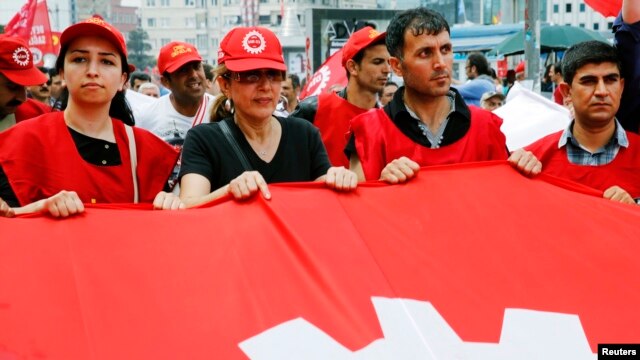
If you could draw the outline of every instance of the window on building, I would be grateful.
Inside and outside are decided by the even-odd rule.
[[[163,7],[169,7],[170,5],[170,0],[160,0],[160,6]]]
[[[613,22],[608,22],[607,25],[607,27],[610,31],[613,27]]]
[[[185,0],[185,6],[187,6],[194,7],[195,5],[195,0]]]
[[[185,41],[187,43],[192,44],[190,45],[196,46],[196,39],[194,38],[186,38]]]
[[[147,21],[147,26],[150,27],[156,27],[156,19],[154,18],[148,18]]]
[[[597,30],[595,31],[599,30],[599,26],[600,24],[598,23],[594,23],[593,26],[593,30]]]
[[[271,17],[268,15],[260,15],[259,18],[259,24],[262,25],[269,25],[271,21]]]
[[[580,3],[579,6],[579,12],[584,13],[586,10],[586,5],[584,3]]]
[[[259,3],[261,3],[265,4],[269,2],[269,0],[259,0]]]
[[[202,35],[197,35],[197,42],[196,47],[203,50],[207,49],[207,45],[208,35],[204,34]]]
[[[196,21],[195,17],[186,17],[185,20],[185,27],[190,28],[195,28],[196,26]]]
[[[146,0],[146,6],[149,7],[155,7],[156,5],[156,1],[154,0]]]
[[[209,23],[211,27],[216,28],[219,26],[218,21],[218,17],[213,16],[209,18]]]
[[[581,28],[585,28],[585,23],[580,23],[579,26]]]
[[[217,0],[211,0],[211,6],[217,6],[217,2],[218,4]]]
[[[169,38],[161,38],[160,41],[161,47],[166,45],[171,42],[171,39]]]
[[[170,18],[166,17],[161,17],[163,18],[159,18],[159,27],[164,28],[166,28],[170,26]]]
[[[565,5],[565,12],[567,13],[571,13],[572,11],[572,5],[573,4],[569,3]]]
[[[559,13],[559,6],[558,4],[554,4],[553,7],[553,13],[557,13],[555,14]]]

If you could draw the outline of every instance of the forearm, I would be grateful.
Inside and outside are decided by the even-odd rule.
[[[208,194],[200,196],[183,196],[181,193],[181,199],[187,208],[197,207],[198,206],[212,201],[223,197],[229,194],[229,186],[228,184]]]

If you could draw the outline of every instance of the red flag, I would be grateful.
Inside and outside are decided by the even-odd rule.
[[[5,31],[8,35],[20,37],[27,41],[34,58],[33,61],[36,66],[42,66],[53,67],[56,58],[59,51],[59,45],[55,47],[53,34],[51,30],[47,5],[45,0],[30,0],[23,7],[10,21],[7,25]]]
[[[585,0],[583,1],[593,9],[601,14],[606,17],[614,16],[618,15],[622,7],[622,0]]]
[[[342,48],[330,56],[320,67],[306,84],[300,93],[299,98],[303,99],[308,96],[318,95],[324,93],[335,90],[335,86],[345,87],[347,83],[346,71],[342,65]]]
[[[37,4],[38,0],[27,0],[27,2],[20,10],[7,24],[5,28],[5,34],[11,36],[16,36],[28,41],[30,38],[31,31],[33,24],[35,16]]]
[[[88,208],[84,215],[60,221],[48,217],[0,219],[0,359],[44,358],[63,359],[344,359],[594,359],[598,343],[640,343],[640,288],[634,282],[640,275],[638,229],[640,208],[604,200],[598,192],[546,176],[528,179],[503,162],[425,168],[406,185],[364,184],[353,193],[336,193],[317,183],[270,185],[272,198],[269,202],[258,196],[244,202],[222,200],[206,208],[181,211],[154,211],[114,205]]]

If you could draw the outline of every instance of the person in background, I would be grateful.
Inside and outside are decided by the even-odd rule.
[[[389,81],[388,81],[379,95],[379,103],[381,107],[385,106],[387,104],[392,100],[393,96],[399,87],[398,86],[395,82]]]
[[[28,94],[29,97],[45,105],[50,106],[50,90],[51,80],[48,69],[44,67],[38,67],[39,70],[44,74],[47,79],[47,81],[41,84],[34,85],[27,88]]]
[[[52,68],[48,70],[51,81],[50,92],[50,103],[49,105],[53,108],[57,110],[61,110],[61,97],[66,86],[64,81],[59,74],[57,69]]]
[[[84,212],[84,203],[113,203],[136,202],[152,203],[156,209],[176,209],[183,206],[179,198],[162,190],[179,155],[175,150],[147,131],[133,127],[133,117],[123,93],[128,76],[127,51],[124,38],[121,33],[101,18],[93,17],[64,29],[60,39],[61,48],[56,67],[67,84],[68,102],[63,111],[53,112],[20,123],[0,134],[0,197],[14,208],[14,214],[42,212],[57,217],[65,217]]]
[[[541,92],[552,92],[553,90],[553,86],[552,75],[551,73],[554,66],[554,64],[548,64],[545,68],[545,70],[542,76],[541,83]]]
[[[295,74],[288,74],[286,79],[282,83],[282,94],[286,99],[286,109],[287,114],[291,114],[298,105],[298,97],[301,90],[299,77]]]
[[[471,105],[480,106],[480,100],[483,94],[487,92],[496,90],[493,79],[491,76],[491,69],[485,56],[480,53],[472,53],[468,55],[465,67],[466,75],[469,80],[465,83],[460,85],[455,85],[456,90],[460,93],[466,104]]]
[[[203,67],[204,71],[207,82],[206,92],[212,96],[216,96],[220,94],[220,90],[218,85],[215,79],[214,67],[210,64],[204,62]]]
[[[618,109],[617,118],[624,129],[637,133],[640,133],[640,65],[639,61],[640,57],[640,2],[633,0],[622,0],[622,7],[620,13],[613,23],[614,41],[621,62],[622,70],[622,77],[626,79],[619,110]]]
[[[505,97],[502,93],[495,91],[489,91],[482,95],[480,103],[482,108],[489,111],[492,111],[500,107],[504,104]]]
[[[515,70],[515,80],[518,81],[522,81],[526,80],[525,73],[525,61],[521,61],[516,67]]]
[[[131,73],[129,84],[130,84],[130,89],[135,92],[138,92],[140,86],[144,83],[146,83],[151,82],[151,78],[150,75],[143,72],[137,71],[135,71]]]
[[[356,175],[343,167],[331,167],[317,128],[305,120],[291,117],[275,117],[273,113],[279,100],[282,82],[285,78],[287,68],[284,62],[280,42],[274,33],[266,28],[254,27],[234,27],[222,40],[218,54],[217,78],[222,94],[215,102],[210,123],[199,125],[189,131],[185,140],[180,176],[181,198],[188,206],[196,206],[227,195],[237,200],[246,199],[259,192],[268,200],[271,196],[267,184],[277,182],[322,181],[330,188],[347,191],[355,189],[357,185]]]
[[[553,92],[553,98],[554,102],[560,105],[564,105],[564,98],[559,88],[559,84],[563,82],[562,67],[561,62],[557,62],[551,66],[549,71],[549,75],[552,81],[554,89]]]
[[[156,98],[160,98],[160,91],[158,86],[150,82],[146,83],[144,83],[139,87],[138,92],[145,95]]]
[[[392,19],[387,29],[386,44],[391,55],[390,62],[393,72],[404,79],[404,86],[396,91],[393,100],[382,109],[378,108],[357,116],[351,122],[352,137],[345,151],[351,158],[351,169],[357,173],[359,180],[380,180],[390,183],[403,183],[414,177],[422,166],[494,160],[507,160],[522,173],[534,175],[540,172],[540,164],[531,153],[520,149],[509,155],[504,134],[500,131],[501,119],[492,113],[475,106],[467,106],[458,92],[450,86],[453,68],[453,46],[451,41],[449,25],[441,14],[423,7],[398,12]]]
[[[349,161],[343,151],[347,141],[346,135],[349,129],[349,122],[353,117],[377,106],[378,94],[384,87],[391,72],[389,65],[389,54],[384,43],[386,33],[381,33],[371,27],[367,26],[352,34],[343,47],[342,60],[342,65],[346,69],[348,81],[346,88],[334,90],[334,86],[342,86],[336,83],[330,88],[328,93],[317,96],[310,96],[302,100],[291,116],[303,118],[314,123],[319,129],[330,160],[333,165],[349,167]]]
[[[617,52],[613,46],[600,41],[589,41],[572,45],[565,53],[562,61],[564,80],[559,86],[565,97],[569,99],[573,107],[574,119],[565,130],[546,136],[526,148],[533,152],[543,164],[543,173],[571,180],[602,191],[604,198],[633,205],[640,197],[640,135],[624,130],[615,115],[619,107],[625,81],[621,76],[621,67]]]
[[[19,38],[0,34],[0,132],[1,132],[13,126],[18,122],[32,115],[35,116],[48,112],[38,105],[36,101],[27,98],[26,86],[41,84],[47,81],[46,76],[35,67],[33,63],[33,56],[26,42]],[[25,106],[30,108],[33,107],[36,111],[26,116],[17,114],[21,107],[25,111]]]

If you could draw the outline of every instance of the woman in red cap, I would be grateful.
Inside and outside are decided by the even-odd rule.
[[[14,207],[15,214],[35,212],[45,212],[57,217],[64,217],[83,212],[85,203],[111,203],[152,202],[155,209],[173,209],[183,206],[178,197],[162,191],[177,159],[178,154],[174,149],[147,131],[132,127],[133,117],[124,97],[123,89],[129,74],[124,36],[101,18],[95,17],[69,27],[61,35],[61,48],[56,67],[67,85],[68,95],[65,111],[51,113],[22,122],[0,134],[0,197]],[[11,211],[3,211],[6,216]]]
[[[222,41],[218,54],[217,80],[222,93],[213,106],[211,122],[194,127],[188,132],[184,143],[180,176],[181,191],[180,196],[187,206],[195,206],[229,194],[238,200],[247,198],[259,191],[268,200],[271,196],[266,183],[323,180],[329,187],[338,190],[351,190],[357,187],[357,175],[343,167],[331,167],[318,130],[310,123],[302,119],[277,117],[273,115],[280,97],[281,83],[285,78],[286,67],[284,63],[281,46],[275,34],[268,29],[256,27],[239,27],[231,30]]]

